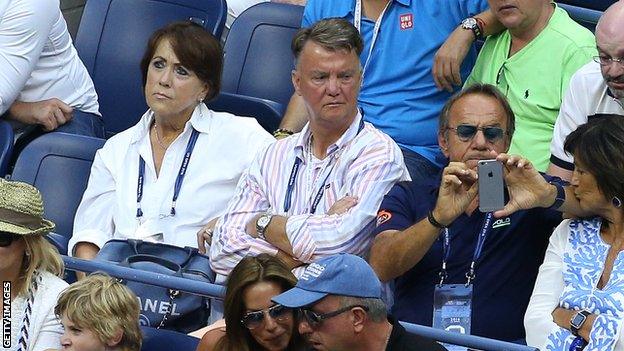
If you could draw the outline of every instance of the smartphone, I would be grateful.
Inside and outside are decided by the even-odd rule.
[[[479,196],[479,210],[482,212],[490,212],[502,209],[504,206],[504,188],[502,164],[493,158],[492,160],[482,160],[478,161],[478,174]]]

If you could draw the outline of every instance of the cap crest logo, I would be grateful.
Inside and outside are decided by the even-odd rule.
[[[326,267],[317,263],[311,263],[305,270],[299,279],[304,280],[309,280],[317,278],[322,274]]]

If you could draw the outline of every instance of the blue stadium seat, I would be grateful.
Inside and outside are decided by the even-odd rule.
[[[168,351],[172,350],[185,351],[194,351],[198,346],[200,339],[181,333],[169,330],[146,327],[140,327],[143,334],[143,343],[141,349],[143,351]]]
[[[562,4],[566,4],[589,9],[601,11],[605,11],[608,7],[618,0],[561,0],[556,3]]]
[[[109,135],[125,130],[136,123],[147,109],[144,97],[140,62],[150,36],[157,29],[173,21],[190,20],[199,23],[219,39],[224,26],[227,10],[226,0],[88,0],[85,6],[76,40],[76,47],[92,78],[99,98],[100,110],[103,116],[106,130]]]
[[[44,216],[56,223],[55,235],[51,235],[53,243],[58,246],[60,252],[64,253],[67,249],[67,243],[72,234],[74,216],[87,184],[91,166],[96,151],[103,146],[105,140],[85,136],[55,132],[45,134],[28,144],[20,154],[18,158],[11,179],[28,183],[38,188],[42,194],[45,207]]]
[[[227,112],[240,116],[254,117],[265,130],[272,132],[279,127],[280,120],[282,115],[279,104],[272,101],[241,95],[225,93],[221,93],[214,99],[207,103],[208,108],[216,111]]]
[[[571,18],[580,24],[589,29],[593,32],[595,32],[595,28],[597,23],[599,19],[602,14],[602,11],[562,3],[558,3],[559,6],[564,9],[568,12]]]
[[[7,173],[8,169],[8,165],[12,155],[14,140],[14,133],[12,128],[10,124],[4,120],[0,120],[0,177],[4,177]]]
[[[291,77],[294,62],[290,47],[293,36],[300,27],[303,11],[302,6],[264,2],[253,6],[245,11],[235,20],[230,29],[225,45],[225,55],[222,90],[226,92],[266,99],[277,102],[282,106],[279,111],[283,113],[293,92]]]

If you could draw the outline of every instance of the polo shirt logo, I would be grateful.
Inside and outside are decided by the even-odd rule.
[[[409,14],[405,14],[399,15],[400,28],[401,30],[405,30],[413,28],[413,16],[410,12]]]
[[[391,219],[392,215],[391,213],[385,210],[382,210],[378,212],[376,224],[377,227]]]
[[[492,229],[511,225],[511,221],[509,217],[505,217],[507,218],[503,218],[496,220],[492,225]]]

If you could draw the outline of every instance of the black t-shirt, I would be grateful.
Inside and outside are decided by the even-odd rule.
[[[447,350],[442,345],[433,340],[420,336],[408,333],[401,324],[397,322],[394,318],[390,317],[388,319],[393,326],[389,341],[385,351],[442,351]]]

